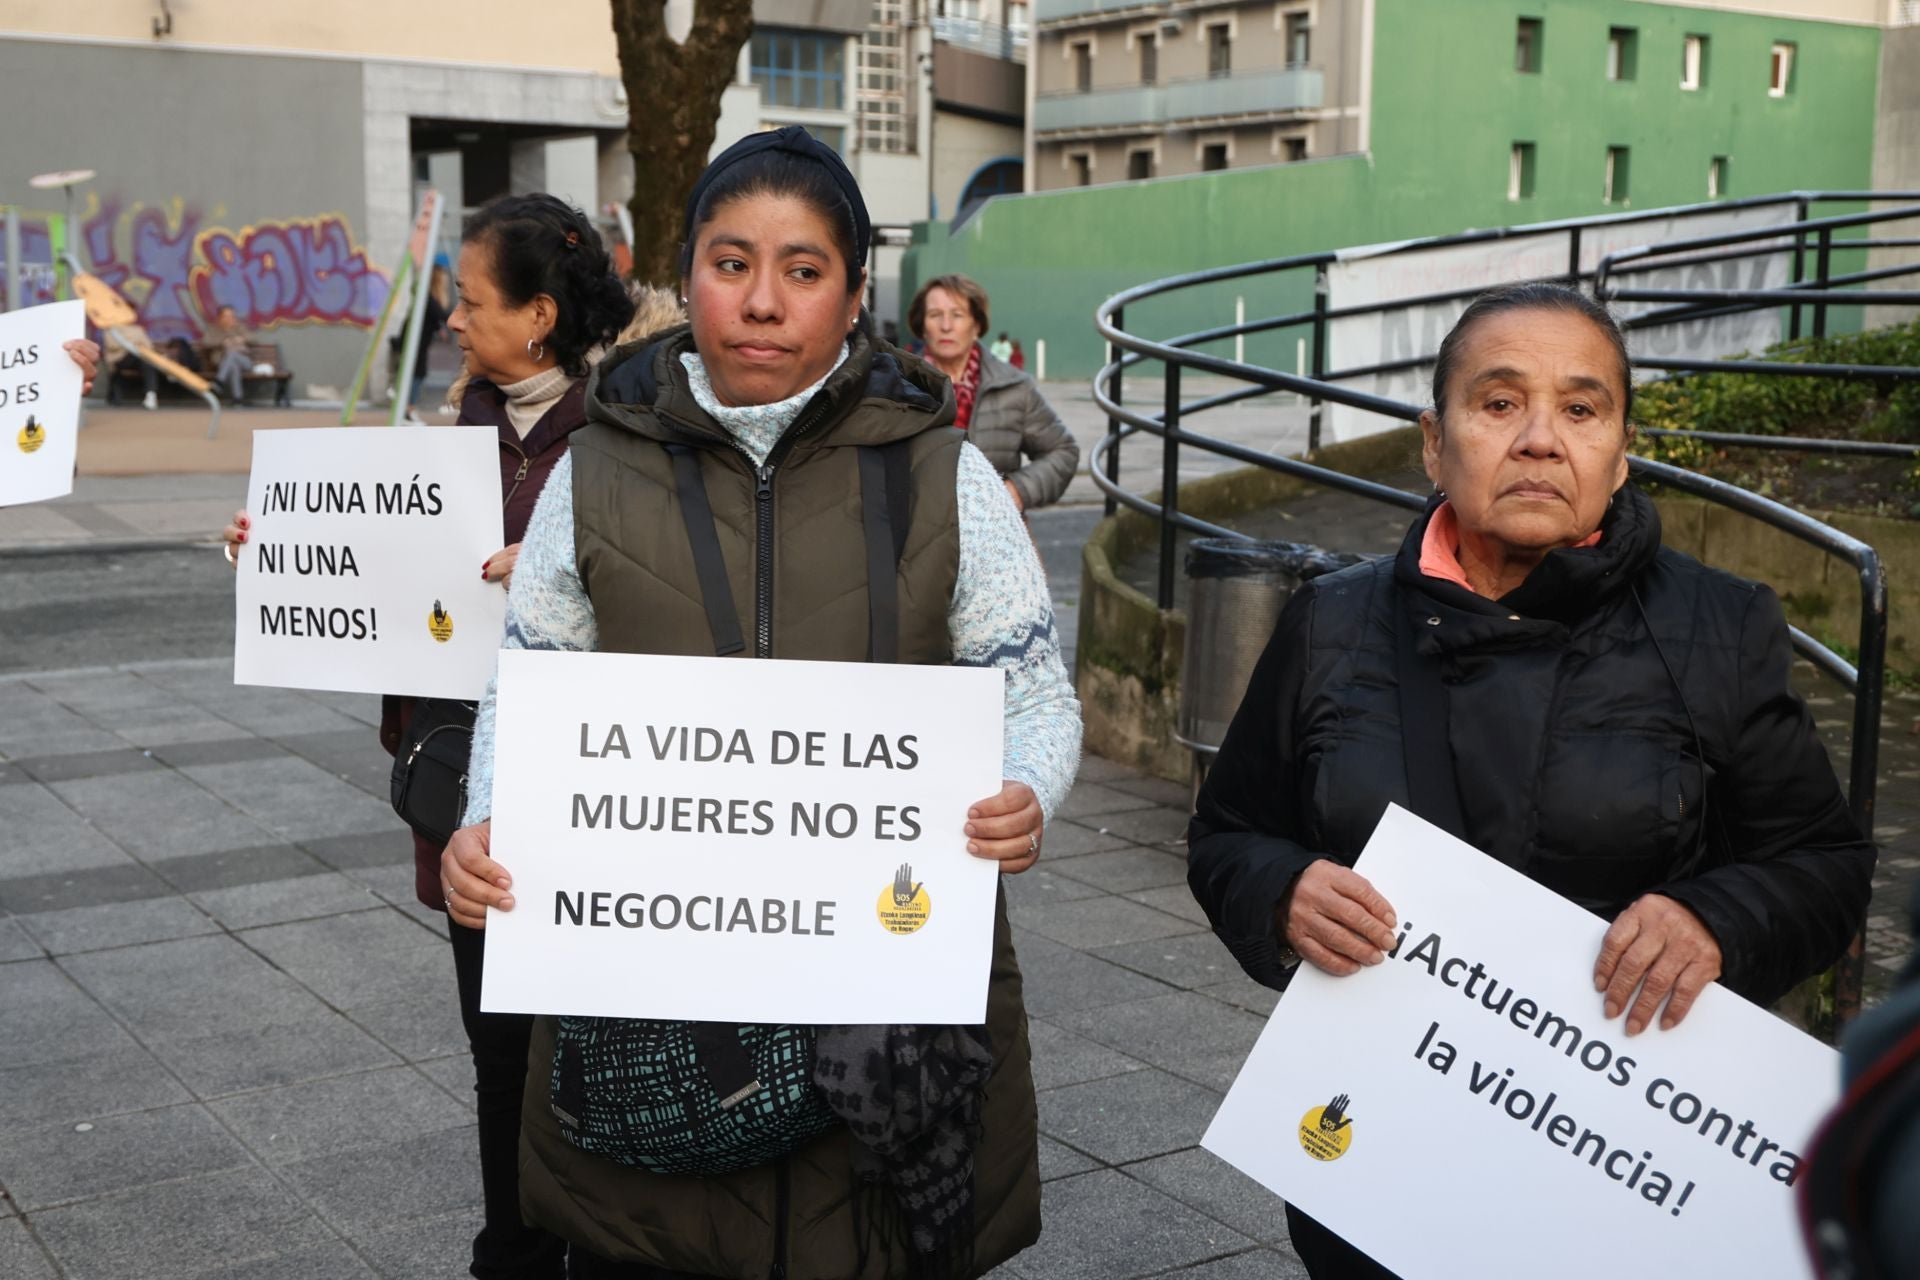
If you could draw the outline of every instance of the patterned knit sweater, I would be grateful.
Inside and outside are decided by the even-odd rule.
[[[959,555],[957,580],[947,619],[954,664],[999,668],[1006,672],[1004,777],[1029,784],[1049,818],[1064,798],[1077,772],[1081,737],[1080,709],[1063,665],[1046,580],[1031,539],[996,470],[976,448],[966,443],[961,450],[956,485]],[[597,649],[597,624],[575,563],[571,454],[561,459],[539,497],[512,579],[503,648],[585,651]],[[827,377],[790,399],[762,406],[730,407],[718,403],[698,355],[682,355],[696,402],[760,464]],[[469,776],[470,798],[465,821],[470,824],[487,818],[492,810],[495,695],[491,682],[476,723]]]

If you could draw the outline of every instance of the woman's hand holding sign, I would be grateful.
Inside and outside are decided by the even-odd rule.
[[[1026,784],[1006,779],[1000,793],[971,805],[965,830],[969,854],[1000,862],[1002,874],[1015,874],[1027,870],[1037,861],[1044,828],[1044,815],[1034,791]]]
[[[1605,1016],[1611,1020],[1624,1010],[1637,987],[1641,995],[1632,1003],[1625,1030],[1634,1036],[1649,1025],[1664,999],[1667,1003],[1660,1028],[1670,1030],[1682,1021],[1702,990],[1722,974],[1722,951],[1713,935],[1693,912],[1675,899],[1651,893],[1637,900],[1615,920],[1605,937],[1594,971],[1595,989],[1605,992]]]
[[[485,929],[488,906],[502,911],[511,910],[514,904],[509,872],[490,857],[491,822],[487,820],[456,831],[442,855],[442,885],[449,917],[456,923],[471,929]]]
[[[482,577],[489,581],[497,581],[506,589],[510,589],[512,573],[516,565],[521,547],[521,543],[514,543],[496,552],[483,562]]]
[[[1393,909],[1365,878],[1338,863],[1323,858],[1308,865],[1276,908],[1276,925],[1284,941],[1306,961],[1335,976],[1345,976],[1382,962],[1395,945],[1393,930],[1397,922]]]

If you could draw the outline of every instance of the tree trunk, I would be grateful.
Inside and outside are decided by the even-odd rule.
[[[752,32],[752,0],[697,0],[694,22],[684,44],[674,42],[665,30],[665,0],[611,0],[613,24],[629,108],[628,147],[634,161],[635,189],[630,204],[634,233],[632,276],[641,282],[675,288],[684,204],[705,164],[714,139],[723,91],[734,81],[739,51]]]

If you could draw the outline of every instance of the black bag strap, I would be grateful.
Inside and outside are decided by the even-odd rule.
[[[1404,600],[1395,604],[1396,667],[1403,753],[1410,808],[1417,815],[1463,840],[1467,834],[1458,795],[1455,764],[1448,733],[1448,700],[1437,661],[1423,660],[1416,650],[1415,635],[1426,614],[1417,619]]]
[[[696,1055],[723,1109],[729,1109],[759,1091],[762,1086],[739,1035],[740,1024],[704,1021],[696,1021],[689,1024]]]
[[[905,440],[884,446],[860,446],[858,450],[861,484],[862,525],[865,536],[869,608],[869,662],[898,662],[900,629],[897,573],[910,522],[911,474]]]
[[[697,452],[687,446],[670,444],[664,446],[673,460],[677,491],[716,655],[726,656],[743,651],[745,644]]]

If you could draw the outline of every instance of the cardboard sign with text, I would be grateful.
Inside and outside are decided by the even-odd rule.
[[[1356,866],[1395,907],[1402,939],[1388,961],[1341,979],[1304,965],[1283,997],[1205,1136],[1204,1144],[1407,1280],[1472,1276],[1485,1280],[1612,1280],[1621,1275],[1806,1277],[1792,1191],[1812,1131],[1840,1092],[1834,1051],[1718,985],[1707,989],[1679,1028],[1626,1037],[1623,1017],[1607,1022],[1591,976],[1606,922],[1401,809],[1390,807]]]
[[[253,527],[237,558],[235,683],[357,692],[477,699],[484,694],[504,632],[506,591],[482,578],[481,565],[504,543],[497,434],[491,427],[289,428],[255,432],[247,504]]]
[[[998,866],[966,852],[967,808],[1001,789],[1004,675],[999,669],[505,650],[499,658],[491,852],[513,877],[514,910],[489,914],[482,1006],[489,1011],[773,1023],[979,1023],[985,1018]]]
[[[62,301],[0,314],[0,506],[40,501],[72,493],[77,447],[78,416],[83,384],[82,372],[63,348],[64,342],[85,337],[85,305],[79,301]]]

